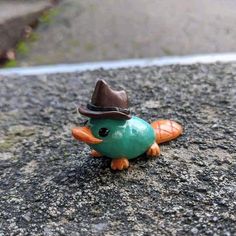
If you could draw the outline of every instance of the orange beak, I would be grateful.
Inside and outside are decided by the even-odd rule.
[[[72,130],[72,134],[74,137],[76,139],[80,141],[84,142],[88,144],[97,144],[102,142],[103,140],[97,138],[93,136],[92,132],[91,132],[90,128],[85,126],[86,127],[73,128]]]

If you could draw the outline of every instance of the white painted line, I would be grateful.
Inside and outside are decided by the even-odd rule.
[[[236,62],[236,53],[224,53],[220,54],[212,54],[184,56],[176,56],[155,58],[133,59],[120,60],[114,61],[90,62],[86,63],[74,64],[61,64],[29,67],[2,69],[0,69],[0,75],[35,75],[46,74],[65,73],[80,72],[90,70],[94,70],[102,68],[105,69],[112,69],[132,67],[138,66],[139,67],[155,66],[176,65],[176,64],[185,65],[200,63],[206,64],[219,62],[223,63],[232,62]]]

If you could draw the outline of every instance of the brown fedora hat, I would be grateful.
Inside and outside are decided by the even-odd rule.
[[[103,80],[98,80],[96,84],[95,89],[92,96],[91,103],[87,104],[87,106],[86,107],[80,106],[79,108],[79,112],[83,115],[92,118],[100,118],[121,119],[129,119],[131,118],[129,109],[128,108],[128,99],[127,95],[125,91],[116,91],[110,88],[108,84]]]

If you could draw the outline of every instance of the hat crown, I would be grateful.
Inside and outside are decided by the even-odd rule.
[[[128,108],[128,98],[126,92],[122,90],[123,91],[116,91],[112,89],[111,88],[104,80],[98,80],[95,87],[91,100],[91,103],[87,104],[87,107],[80,106],[79,111],[81,114],[91,118],[98,118],[119,119],[124,119],[126,120],[131,118],[129,109]]]
[[[91,102],[94,106],[106,108],[115,107],[123,109],[128,109],[128,98],[126,92],[122,90],[123,91],[116,91],[111,88],[104,80],[98,80],[96,84],[95,89],[92,96]]]

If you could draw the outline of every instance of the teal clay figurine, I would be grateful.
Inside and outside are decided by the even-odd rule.
[[[147,156],[154,157],[160,155],[160,149],[158,144],[169,141],[176,138],[182,134],[182,127],[174,121],[168,120],[159,120],[150,124],[143,120],[135,116],[131,116],[128,105],[128,98],[125,91],[116,91],[110,88],[108,84],[103,80],[98,80],[90,103],[86,107],[82,106],[79,107],[79,113],[89,118],[86,126],[72,129],[72,135],[78,140],[86,143],[93,149],[91,153],[92,157],[98,157],[105,156],[112,159],[111,164],[111,168],[114,170],[121,170],[129,168],[129,160],[137,157],[146,152]]]

